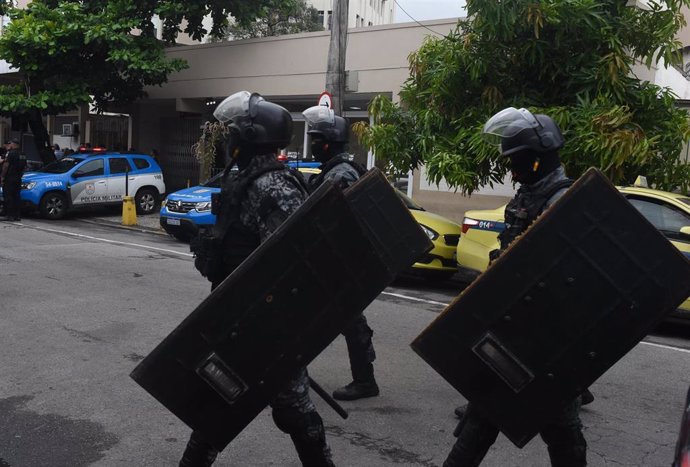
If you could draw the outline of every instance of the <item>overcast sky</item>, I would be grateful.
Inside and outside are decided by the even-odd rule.
[[[395,22],[409,22],[414,20],[410,16],[418,21],[454,17],[465,16],[464,10],[465,0],[395,0],[398,5],[396,9]],[[403,9],[408,13],[407,15]]]

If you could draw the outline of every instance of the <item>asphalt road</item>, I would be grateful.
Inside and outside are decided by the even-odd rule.
[[[159,466],[175,466],[183,450],[190,430],[128,377],[130,371],[208,294],[209,284],[195,272],[187,246],[165,236],[134,230],[124,230],[72,218],[58,223],[31,219],[18,223],[0,223],[0,467]],[[377,378],[382,391],[379,397],[344,404],[350,412],[349,420],[342,420],[317,398],[337,466],[440,466],[455,439],[451,435],[456,423],[451,410],[464,399],[417,356],[408,344],[432,321],[463,285],[457,281],[438,286],[416,279],[399,280],[370,305],[366,313],[375,334]],[[647,338],[591,387],[597,399],[582,412],[590,466],[666,466],[671,462],[684,396],[690,382],[690,333],[686,327],[664,326]],[[289,438],[275,427],[267,409],[220,455],[217,466],[299,466]],[[482,465],[491,466],[548,466],[547,451],[538,437],[520,451],[501,435]],[[311,375],[330,391],[350,380],[345,341],[340,337],[309,366]]]

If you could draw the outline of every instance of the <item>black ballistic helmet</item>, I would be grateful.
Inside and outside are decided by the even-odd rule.
[[[286,147],[290,142],[293,136],[291,115],[286,109],[279,105],[267,101],[259,94],[246,91],[240,91],[228,97],[219,104],[213,114],[220,122],[229,123],[229,128],[237,133],[242,143],[251,145],[258,149],[267,150],[276,150]]]
[[[565,143],[560,129],[554,121],[549,116],[541,114],[534,115],[525,108],[517,109],[510,107],[499,112],[490,118],[485,125],[483,131],[483,137],[489,142],[498,146],[502,155],[510,158],[513,179],[521,183],[531,184],[541,179],[560,166],[558,151]]]
[[[339,143],[344,144],[348,142],[348,135],[349,129],[345,118],[335,115],[334,111],[325,106],[316,106],[306,109],[303,113],[305,119],[309,125],[309,130],[306,132],[313,137],[319,137],[330,143]]]

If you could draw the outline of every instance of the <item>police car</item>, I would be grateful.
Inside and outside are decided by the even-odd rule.
[[[22,204],[25,209],[36,210],[46,219],[60,219],[71,209],[90,206],[101,206],[121,203],[126,193],[133,196],[138,214],[149,214],[156,211],[160,197],[165,193],[165,186],[161,169],[157,162],[150,155],[101,152],[78,153],[51,163],[34,172],[26,172],[22,178],[21,193]]]
[[[180,240],[187,241],[197,234],[200,229],[208,228],[214,225],[217,217],[211,213],[211,194],[220,192],[220,187],[222,172],[200,185],[180,190],[168,195],[162,204],[160,212],[160,225],[167,233]],[[307,180],[320,172],[320,162],[286,161],[287,164],[301,171]],[[284,161],[279,156],[278,160]]]

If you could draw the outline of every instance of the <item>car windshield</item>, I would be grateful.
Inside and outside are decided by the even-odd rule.
[[[423,210],[425,209],[418,205],[410,198],[399,190],[396,189],[396,192],[400,198],[401,198],[408,209],[412,210],[416,210],[425,211]]]
[[[201,185],[205,187],[217,188],[221,188],[221,180],[223,173],[224,172],[220,172],[212,177],[204,183]]]
[[[68,157],[51,163],[38,170],[39,172],[60,174],[68,171],[78,164],[84,160],[80,158],[70,158]]]

